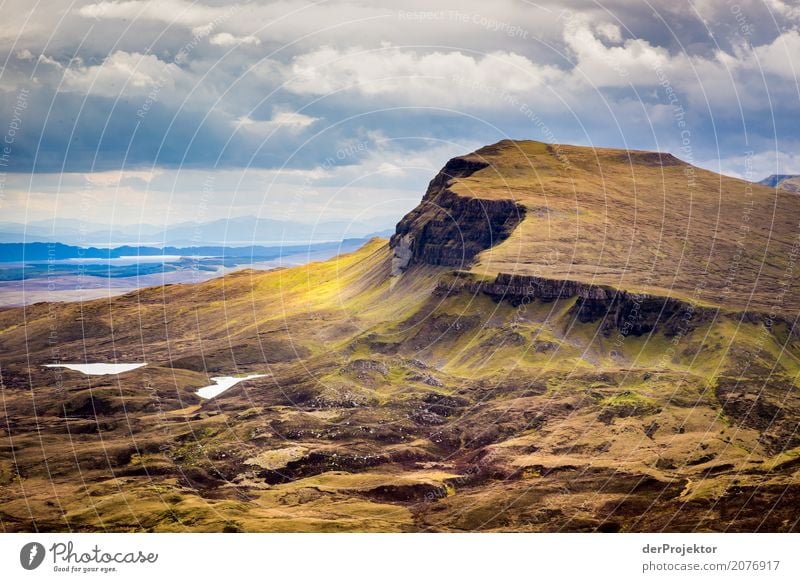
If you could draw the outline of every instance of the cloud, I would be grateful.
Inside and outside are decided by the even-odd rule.
[[[628,39],[617,42],[609,40],[609,32],[603,24],[594,24],[579,16],[570,20],[564,27],[564,41],[573,57],[575,65],[570,73],[573,82],[554,85],[562,94],[569,95],[572,87],[586,86],[599,91],[628,88],[637,90],[636,98],[648,101],[647,90],[655,89],[663,98],[665,91],[683,107],[712,109],[716,115],[741,116],[743,111],[763,111],[767,105],[783,109],[797,100],[795,81],[797,74],[796,55],[800,54],[800,32],[795,29],[784,31],[766,44],[753,45],[744,37],[734,35],[728,51],[718,47],[707,54],[692,54],[683,51],[673,52],[664,47],[656,46],[645,39]]]
[[[389,183],[416,196],[447,157],[506,137],[679,151],[680,135],[667,90],[673,91],[686,113],[696,160],[737,160],[747,150],[792,152],[800,129],[796,75],[800,44],[794,3],[788,0],[737,0],[736,4],[712,0],[659,4],[627,0],[543,0],[535,5],[503,0],[490,4],[476,0],[441,0],[434,10],[423,0],[402,2],[331,0],[324,2],[254,0],[233,5],[217,0],[77,0],[68,10],[36,9],[22,0],[8,0],[0,27],[0,50],[5,51],[6,65],[0,76],[0,122],[11,121],[20,87],[31,90],[10,160],[12,172],[84,172],[100,169],[115,172],[124,167],[235,173],[259,169],[262,179],[281,167],[281,188],[274,193],[276,206],[307,178],[319,186],[321,200],[353,181],[377,189]],[[136,177],[119,178],[121,187],[156,188],[163,176],[148,182]],[[370,153],[350,156],[348,148],[370,143]],[[378,147],[374,143],[394,140],[404,146]]]
[[[672,68],[675,63],[666,48],[653,46],[644,39],[629,39],[622,42],[619,30],[602,23],[593,27],[584,17],[573,17],[564,27],[564,40],[567,47],[574,56],[575,66],[573,76],[596,87],[626,86],[635,83],[650,85],[656,84],[655,69]],[[607,45],[602,39],[616,44]]]
[[[122,95],[145,95],[157,88],[161,88],[167,85],[174,86],[177,79],[185,78],[185,73],[175,64],[163,62],[154,55],[117,51],[105,59],[101,64],[88,66],[83,65],[67,68],[64,72],[62,90],[106,97],[116,97]]]
[[[404,175],[405,171],[403,168],[392,162],[384,162],[379,165],[377,169],[377,173],[383,174],[390,177],[395,177]]]
[[[243,116],[237,119],[236,127],[249,131],[261,134],[267,134],[279,129],[287,129],[291,131],[300,131],[310,126],[320,119],[299,113],[282,111],[284,112],[276,112],[270,120],[254,120],[248,116]]]
[[[791,152],[776,150],[767,150],[747,154],[711,160],[703,160],[702,165],[728,175],[754,181],[759,181],[773,174],[783,174],[800,175],[800,151]]]
[[[796,59],[800,53],[800,31],[796,29],[784,32],[770,44],[754,48],[755,57],[739,63],[739,66],[743,66],[755,71],[762,70],[790,81],[796,81],[798,72],[800,72],[800,62]],[[800,12],[800,6],[796,9]]]
[[[540,90],[549,82],[558,78],[563,73],[554,67],[538,65],[518,54],[497,51],[484,55],[474,55],[461,51],[444,51],[423,52],[391,46],[371,50],[355,47],[343,50],[326,47],[296,57],[286,71],[286,89],[297,94],[310,95],[324,95],[341,91],[358,94],[370,98],[381,98],[386,105],[409,104],[426,106],[451,107],[473,104],[477,101],[483,105],[492,99],[492,93],[499,92],[525,93]]]
[[[651,96],[669,90],[677,96],[682,106],[713,107],[717,114],[739,115],[742,108],[750,111],[764,109],[765,89],[771,92],[774,106],[781,107],[793,98],[790,85],[765,84],[762,74],[789,80],[796,79],[795,55],[800,54],[800,32],[794,29],[783,32],[767,44],[752,46],[739,39],[731,44],[730,52],[719,48],[706,55],[675,52],[644,39],[624,38],[619,26],[604,21],[592,22],[584,15],[575,15],[566,20],[563,27],[563,42],[568,61],[567,66],[544,65],[518,53],[498,50],[478,55],[465,50],[423,50],[385,44],[378,48],[351,47],[347,49],[324,47],[296,56],[281,70],[287,90],[300,96],[315,96],[336,100],[358,98],[368,105],[434,107],[483,112],[490,110],[518,113],[528,104],[540,111],[563,111],[565,104],[578,115],[591,103],[612,108],[624,104],[619,95],[603,94],[609,90],[629,90],[629,99],[645,99],[644,108],[651,107]]]
[[[37,62],[43,64],[53,67],[57,69],[62,69],[63,67],[59,62],[52,58],[47,56],[44,54],[40,54],[37,59]]]
[[[119,19],[134,20],[149,20],[167,23],[175,23],[190,26],[199,26],[219,18],[226,13],[226,9],[207,6],[199,3],[182,0],[135,0],[105,1],[85,5],[78,9],[78,14],[84,17],[99,20]]]
[[[800,5],[796,4],[792,5],[782,0],[765,0],[766,4],[779,15],[791,20],[800,21]]]
[[[238,37],[226,32],[215,34],[208,41],[213,45],[224,47],[229,47],[243,44],[258,45],[261,43],[260,39],[252,35]]]
[[[151,183],[154,179],[162,174],[164,170],[158,169],[152,169],[150,170],[125,170],[85,173],[83,175],[86,182],[94,186],[107,187],[119,186],[122,183],[128,183],[136,181],[146,184]]]
[[[209,36],[215,27],[215,23],[207,23],[202,25],[193,27],[191,30],[194,37],[199,38],[205,38]]]

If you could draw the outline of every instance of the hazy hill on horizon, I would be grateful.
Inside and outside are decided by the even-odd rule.
[[[394,226],[400,216],[383,216],[367,220],[348,221],[344,220],[326,221],[315,224],[296,221],[258,218],[250,216],[241,216],[198,223],[190,221],[171,225],[167,227],[152,225],[107,225],[70,219],[39,220],[26,224],[11,222],[0,222],[0,243],[45,242],[57,242],[79,246],[100,245],[193,246],[222,245],[233,246],[270,244],[269,245],[315,242],[326,242],[368,237]]]
[[[800,192],[800,175],[784,174],[773,174],[758,183],[759,184],[795,193]]]
[[[69,245],[58,243],[33,242],[25,243],[0,243],[0,262],[42,261],[49,260],[80,259],[85,260],[96,259],[101,261],[116,258],[155,257],[163,255],[186,257],[209,257],[270,259],[290,254],[295,254],[339,247],[343,245],[350,248],[354,241],[366,241],[366,238],[330,242],[293,245],[267,246],[259,245],[233,246],[137,246],[125,245],[109,247],[88,247]]]

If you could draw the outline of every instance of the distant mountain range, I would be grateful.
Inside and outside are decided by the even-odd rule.
[[[296,243],[336,241],[351,238],[362,238],[391,231],[399,216],[383,216],[361,221],[327,221],[314,224],[245,216],[202,223],[186,222],[163,227],[145,224],[135,225],[114,225],[84,222],[73,219],[41,220],[25,224],[13,222],[0,222],[0,243],[43,242],[57,242],[79,246],[98,245],[200,246],[211,245],[265,245],[272,246]]]
[[[332,242],[295,245],[267,246],[252,245],[232,247],[220,246],[200,246],[184,247],[168,246],[160,247],[124,245],[119,247],[101,248],[91,247],[87,248],[59,243],[36,242],[32,243],[0,243],[0,262],[42,261],[72,259],[96,259],[103,260],[127,257],[152,257],[157,256],[204,257],[243,258],[267,260],[304,252],[313,252],[340,247],[350,250],[367,241],[366,237]]]
[[[759,184],[791,192],[800,192],[800,175],[782,174],[774,174],[759,182]]]

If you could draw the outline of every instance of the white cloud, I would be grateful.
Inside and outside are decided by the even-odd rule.
[[[237,119],[236,124],[238,128],[253,132],[266,134],[274,131],[278,129],[287,129],[291,131],[299,131],[308,127],[320,119],[295,112],[277,111],[270,120],[254,120],[248,116],[243,116]]]
[[[576,17],[566,24],[564,31],[564,41],[575,57],[576,67],[574,73],[575,79],[581,79],[595,87],[625,86],[632,83],[657,84],[655,69],[673,69],[674,60],[666,49],[654,46],[642,39],[629,39],[619,46],[608,46],[603,42],[603,38],[617,42],[622,40],[618,29],[603,23],[594,27],[584,18]]]
[[[393,177],[396,176],[401,176],[406,172],[403,168],[394,163],[390,162],[383,162],[378,166],[377,171],[378,173]]]
[[[129,20],[158,22],[170,26],[182,26],[190,29],[195,38],[207,38],[223,24],[240,28],[251,28],[253,23],[267,20],[260,18],[253,18],[252,14],[242,10],[243,6],[238,4],[223,6],[211,6],[185,0],[135,0],[113,1],[105,0],[79,8],[78,14],[84,17],[99,20]],[[240,44],[257,45],[261,42],[259,38],[251,34],[236,35],[229,32],[221,32],[208,39],[212,45],[228,47]],[[262,14],[269,10],[267,6],[249,5],[249,10]]]
[[[497,51],[478,56],[462,51],[423,51],[386,45],[376,49],[323,47],[297,56],[282,70],[287,90],[300,95],[322,96],[340,92],[378,99],[386,106],[410,105],[459,108],[473,107],[512,110],[520,103],[535,104],[539,110],[562,106],[553,94],[579,109],[589,93],[611,88],[639,87],[655,89],[666,84],[679,95],[682,105],[713,103],[715,108],[737,111],[740,104],[746,109],[763,107],[763,99],[750,79],[765,73],[789,79],[795,79],[794,58],[800,51],[800,31],[788,30],[768,44],[754,47],[734,44],[733,52],[717,51],[708,56],[673,53],[644,39],[623,39],[620,28],[612,24],[591,22],[577,15],[564,25],[563,41],[573,57],[574,68],[564,69],[538,63],[518,53]]]
[[[83,175],[86,181],[94,186],[105,187],[114,187],[119,186],[122,181],[131,179],[141,181],[148,184],[164,172],[160,169],[155,169],[151,170],[128,170],[110,171],[86,173]]]
[[[765,3],[772,9],[780,15],[791,20],[800,20],[800,6],[794,2],[790,4],[783,0],[765,0]]]
[[[227,47],[234,46],[242,44],[259,45],[261,41],[257,37],[250,35],[238,37],[226,32],[215,34],[208,41],[213,45]]]
[[[78,15],[99,20],[111,19],[147,20],[191,26],[199,26],[219,18],[226,13],[226,9],[211,7],[199,3],[182,0],[134,0],[108,1],[103,1],[83,6],[78,11]]]
[[[752,58],[745,62],[745,66],[754,69],[760,68],[769,73],[791,80],[796,79],[800,65],[797,58],[800,53],[800,31],[794,29],[783,33],[768,45],[759,46],[754,49],[758,60]]]
[[[205,38],[213,31],[215,27],[214,23],[208,23],[191,28],[193,36],[200,38]]]
[[[584,18],[576,17],[564,27],[564,40],[575,58],[575,68],[570,72],[574,85],[602,89],[634,86],[640,88],[655,88],[661,85],[661,95],[667,90],[674,91],[683,107],[693,104],[706,108],[712,105],[716,111],[728,110],[733,114],[739,114],[739,107],[750,111],[764,109],[762,74],[774,75],[793,82],[797,76],[796,57],[800,52],[800,32],[795,29],[784,32],[767,44],[752,46],[740,38],[732,39],[730,53],[718,48],[710,56],[694,55],[683,52],[673,52],[642,39],[629,39],[619,44],[609,44],[602,39],[612,35],[603,24],[591,24]],[[788,85],[773,84],[768,87],[775,97]],[[556,85],[563,94],[569,94],[569,84]]]
[[[759,181],[773,174],[785,174],[800,175],[800,153],[773,150],[759,152],[749,155],[745,155],[702,161],[699,165],[728,175],[753,181]]]
[[[62,65],[54,59],[43,54],[40,54],[37,60],[39,63],[51,66],[57,69],[61,69]]]
[[[618,25],[611,23],[600,23],[597,27],[598,34],[604,39],[613,43],[618,43],[622,42],[622,33],[620,28]]]
[[[126,95],[138,94],[143,95],[153,91],[155,87],[174,86],[177,79],[182,79],[186,74],[176,65],[161,61],[156,56],[118,51],[108,57],[99,65],[70,67],[64,71],[63,90],[112,97],[120,96],[124,90]]]
[[[538,65],[518,54],[500,51],[480,56],[475,56],[458,51],[421,52],[397,47],[386,46],[375,50],[352,48],[345,50],[326,47],[296,57],[286,71],[288,89],[298,94],[323,95],[342,90],[358,93],[364,96],[385,98],[389,104],[405,103],[447,107],[478,102],[482,104],[492,101],[502,92],[521,93],[539,90],[562,73],[555,67]]]

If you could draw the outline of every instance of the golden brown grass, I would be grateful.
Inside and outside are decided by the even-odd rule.
[[[489,162],[490,166],[456,182],[452,189],[461,195],[489,199],[513,199],[528,208],[525,219],[506,241],[483,254],[472,270],[479,274],[516,273],[582,281],[738,307],[766,310],[776,307],[785,311],[800,308],[791,251],[797,240],[800,199],[794,194],[719,175],[687,164],[667,154],[571,146],[553,146],[531,141],[504,141],[467,156]]]

